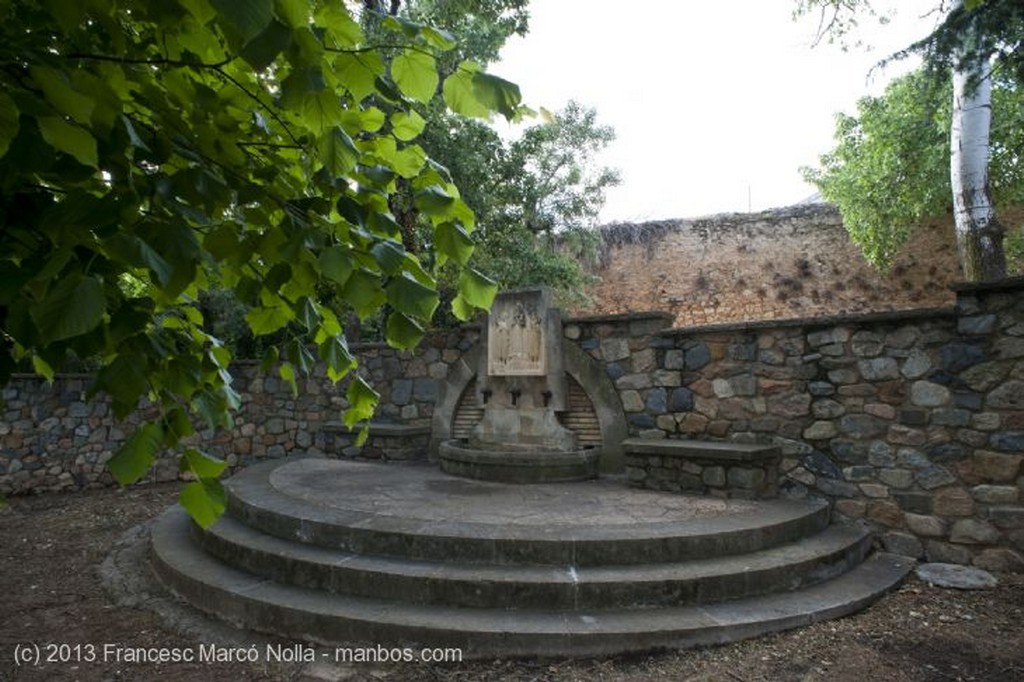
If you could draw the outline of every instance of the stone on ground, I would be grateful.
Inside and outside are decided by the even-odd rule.
[[[947,563],[926,563],[917,567],[916,571],[917,575],[921,580],[940,587],[969,590],[994,588],[998,584],[998,580],[990,573],[979,568]]]

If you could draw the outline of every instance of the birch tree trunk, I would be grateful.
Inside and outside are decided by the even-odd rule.
[[[992,114],[990,65],[987,59],[970,53],[970,47],[977,42],[968,35],[953,74],[953,103],[951,133],[951,178],[956,234],[959,254],[965,277],[969,281],[987,281],[1006,277],[1006,261],[1003,246],[1004,231],[997,219],[990,192],[988,171],[989,141]]]

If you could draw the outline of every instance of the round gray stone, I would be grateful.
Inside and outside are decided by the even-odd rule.
[[[994,588],[998,582],[992,574],[982,569],[956,564],[942,563],[925,563],[917,567],[916,572],[919,579],[940,587],[969,590]]]

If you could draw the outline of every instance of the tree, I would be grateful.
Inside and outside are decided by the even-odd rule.
[[[612,129],[596,123],[596,112],[572,101],[562,112],[526,129],[518,140],[507,144],[487,124],[449,113],[437,97],[425,106],[418,107],[426,123],[419,142],[433,159],[445,166],[477,217],[478,228],[474,233],[477,266],[505,287],[550,285],[565,303],[582,303],[586,278],[579,256],[589,246],[593,252],[597,233],[591,230],[604,201],[606,188],[618,183],[617,173],[605,168],[594,168],[595,155],[615,138]],[[526,0],[408,0],[388,6],[407,18],[440,27],[460,37],[456,46],[440,63],[441,71],[467,59],[484,67],[497,58],[505,41],[513,35],[524,35],[528,27]],[[414,204],[400,194],[394,197],[395,213],[407,234],[406,247],[411,249],[428,248],[434,238],[432,226],[420,224]],[[567,243],[580,247],[567,251]]]
[[[945,15],[931,35],[889,58],[897,60],[915,52],[924,56],[927,74],[939,79],[952,70],[954,87],[950,134],[951,158],[950,172],[957,240],[965,276],[970,280],[987,280],[1002,278],[1006,272],[1002,227],[996,219],[988,187],[987,164],[991,105],[989,98],[993,65],[1017,76],[1024,74],[1024,57],[1020,48],[1024,39],[1024,5],[1017,0],[954,0],[951,5],[941,1],[937,10]],[[798,0],[797,15],[816,10],[822,11],[822,27],[834,37],[841,37],[856,25],[856,12],[873,11],[869,0]]]
[[[135,481],[147,471],[159,451],[193,432],[195,420],[211,427],[228,426],[239,399],[231,384],[231,351],[204,326],[198,301],[206,290],[226,287],[245,308],[244,320],[255,336],[286,332],[288,338],[264,357],[296,391],[295,376],[321,358],[333,380],[348,379],[346,424],[367,420],[377,396],[357,372],[347,344],[343,317],[321,302],[324,291],[361,318],[388,304],[387,339],[399,348],[415,345],[439,303],[434,272],[405,248],[387,201],[401,180],[409,185],[415,207],[435,225],[434,262],[459,268],[453,313],[463,318],[488,305],[497,287],[469,265],[475,218],[446,172],[415,142],[424,122],[414,109],[442,91],[445,104],[463,115],[486,117],[495,111],[514,119],[520,112],[518,88],[466,62],[439,76],[438,59],[457,44],[449,33],[402,17],[380,17],[381,33],[371,41],[347,6],[335,0],[178,0],[91,0],[87,3],[14,0],[0,8],[0,386],[24,362],[49,379],[70,358],[97,357],[100,367],[92,391],[109,393],[115,414],[124,417],[146,399],[158,408],[160,417],[139,427],[108,465],[120,483]],[[187,447],[182,461],[199,479],[182,490],[182,501],[199,523],[210,523],[224,504],[217,478],[225,464]]]
[[[526,128],[518,139],[506,143],[487,125],[452,117],[438,121],[439,125],[425,134],[424,146],[448,167],[456,183],[466,188],[463,197],[478,217],[478,227],[473,236],[477,246],[476,256],[479,267],[505,287],[545,285],[553,288],[565,304],[582,303],[587,276],[582,265],[586,253],[595,251],[601,236],[594,229],[608,188],[619,183],[617,171],[595,165],[595,156],[615,138],[613,129],[598,124],[596,111],[571,101],[565,109],[549,116],[548,120]]]
[[[882,96],[861,98],[855,115],[837,114],[834,149],[820,158],[820,167],[802,169],[806,179],[818,186],[824,198],[840,207],[845,226],[870,263],[885,270],[899,249],[908,240],[912,229],[927,218],[948,212],[951,202],[950,148],[947,142],[951,123],[952,85],[949,78],[937,81],[919,70],[891,82]],[[1024,204],[1024,167],[1018,151],[1024,147],[1024,90],[1015,82],[1003,76],[993,83],[992,106],[997,124],[993,127],[990,148],[991,191],[997,207]]]

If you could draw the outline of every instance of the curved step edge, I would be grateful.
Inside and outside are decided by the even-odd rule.
[[[481,608],[500,603],[519,609],[535,608],[584,609],[709,603],[771,592],[790,590],[835,577],[862,562],[870,548],[870,533],[864,528],[834,525],[807,539],[743,555],[661,564],[591,567],[543,565],[505,565],[465,564],[356,555],[277,538],[250,528],[226,516],[204,532],[193,526],[193,533],[204,550],[228,566],[282,583],[351,596],[389,595],[393,599],[411,603]]]
[[[820,532],[829,524],[829,506],[823,501],[767,502],[763,513],[719,518],[701,525],[683,522],[646,529],[647,535],[634,528],[615,528],[616,536],[610,538],[603,528],[592,528],[578,535],[563,536],[553,529],[546,538],[513,533],[507,527],[479,528],[480,524],[448,524],[319,508],[291,498],[276,490],[268,481],[249,475],[228,480],[228,513],[246,525],[276,537],[366,555],[401,557],[408,559],[506,564],[570,564],[580,566],[608,564],[665,563],[686,559],[743,554],[786,543]]]
[[[276,583],[226,567],[205,554],[189,538],[188,527],[165,515],[153,525],[151,555],[155,573],[164,585],[196,607],[240,627],[323,644],[348,646],[361,642],[391,646],[460,647],[465,657],[512,656],[592,656],[666,648],[683,648],[735,641],[838,617],[859,611],[898,585],[912,568],[913,560],[889,554],[877,554],[843,576],[798,591],[698,607],[616,610],[573,613],[409,606],[377,600],[338,596]]]

